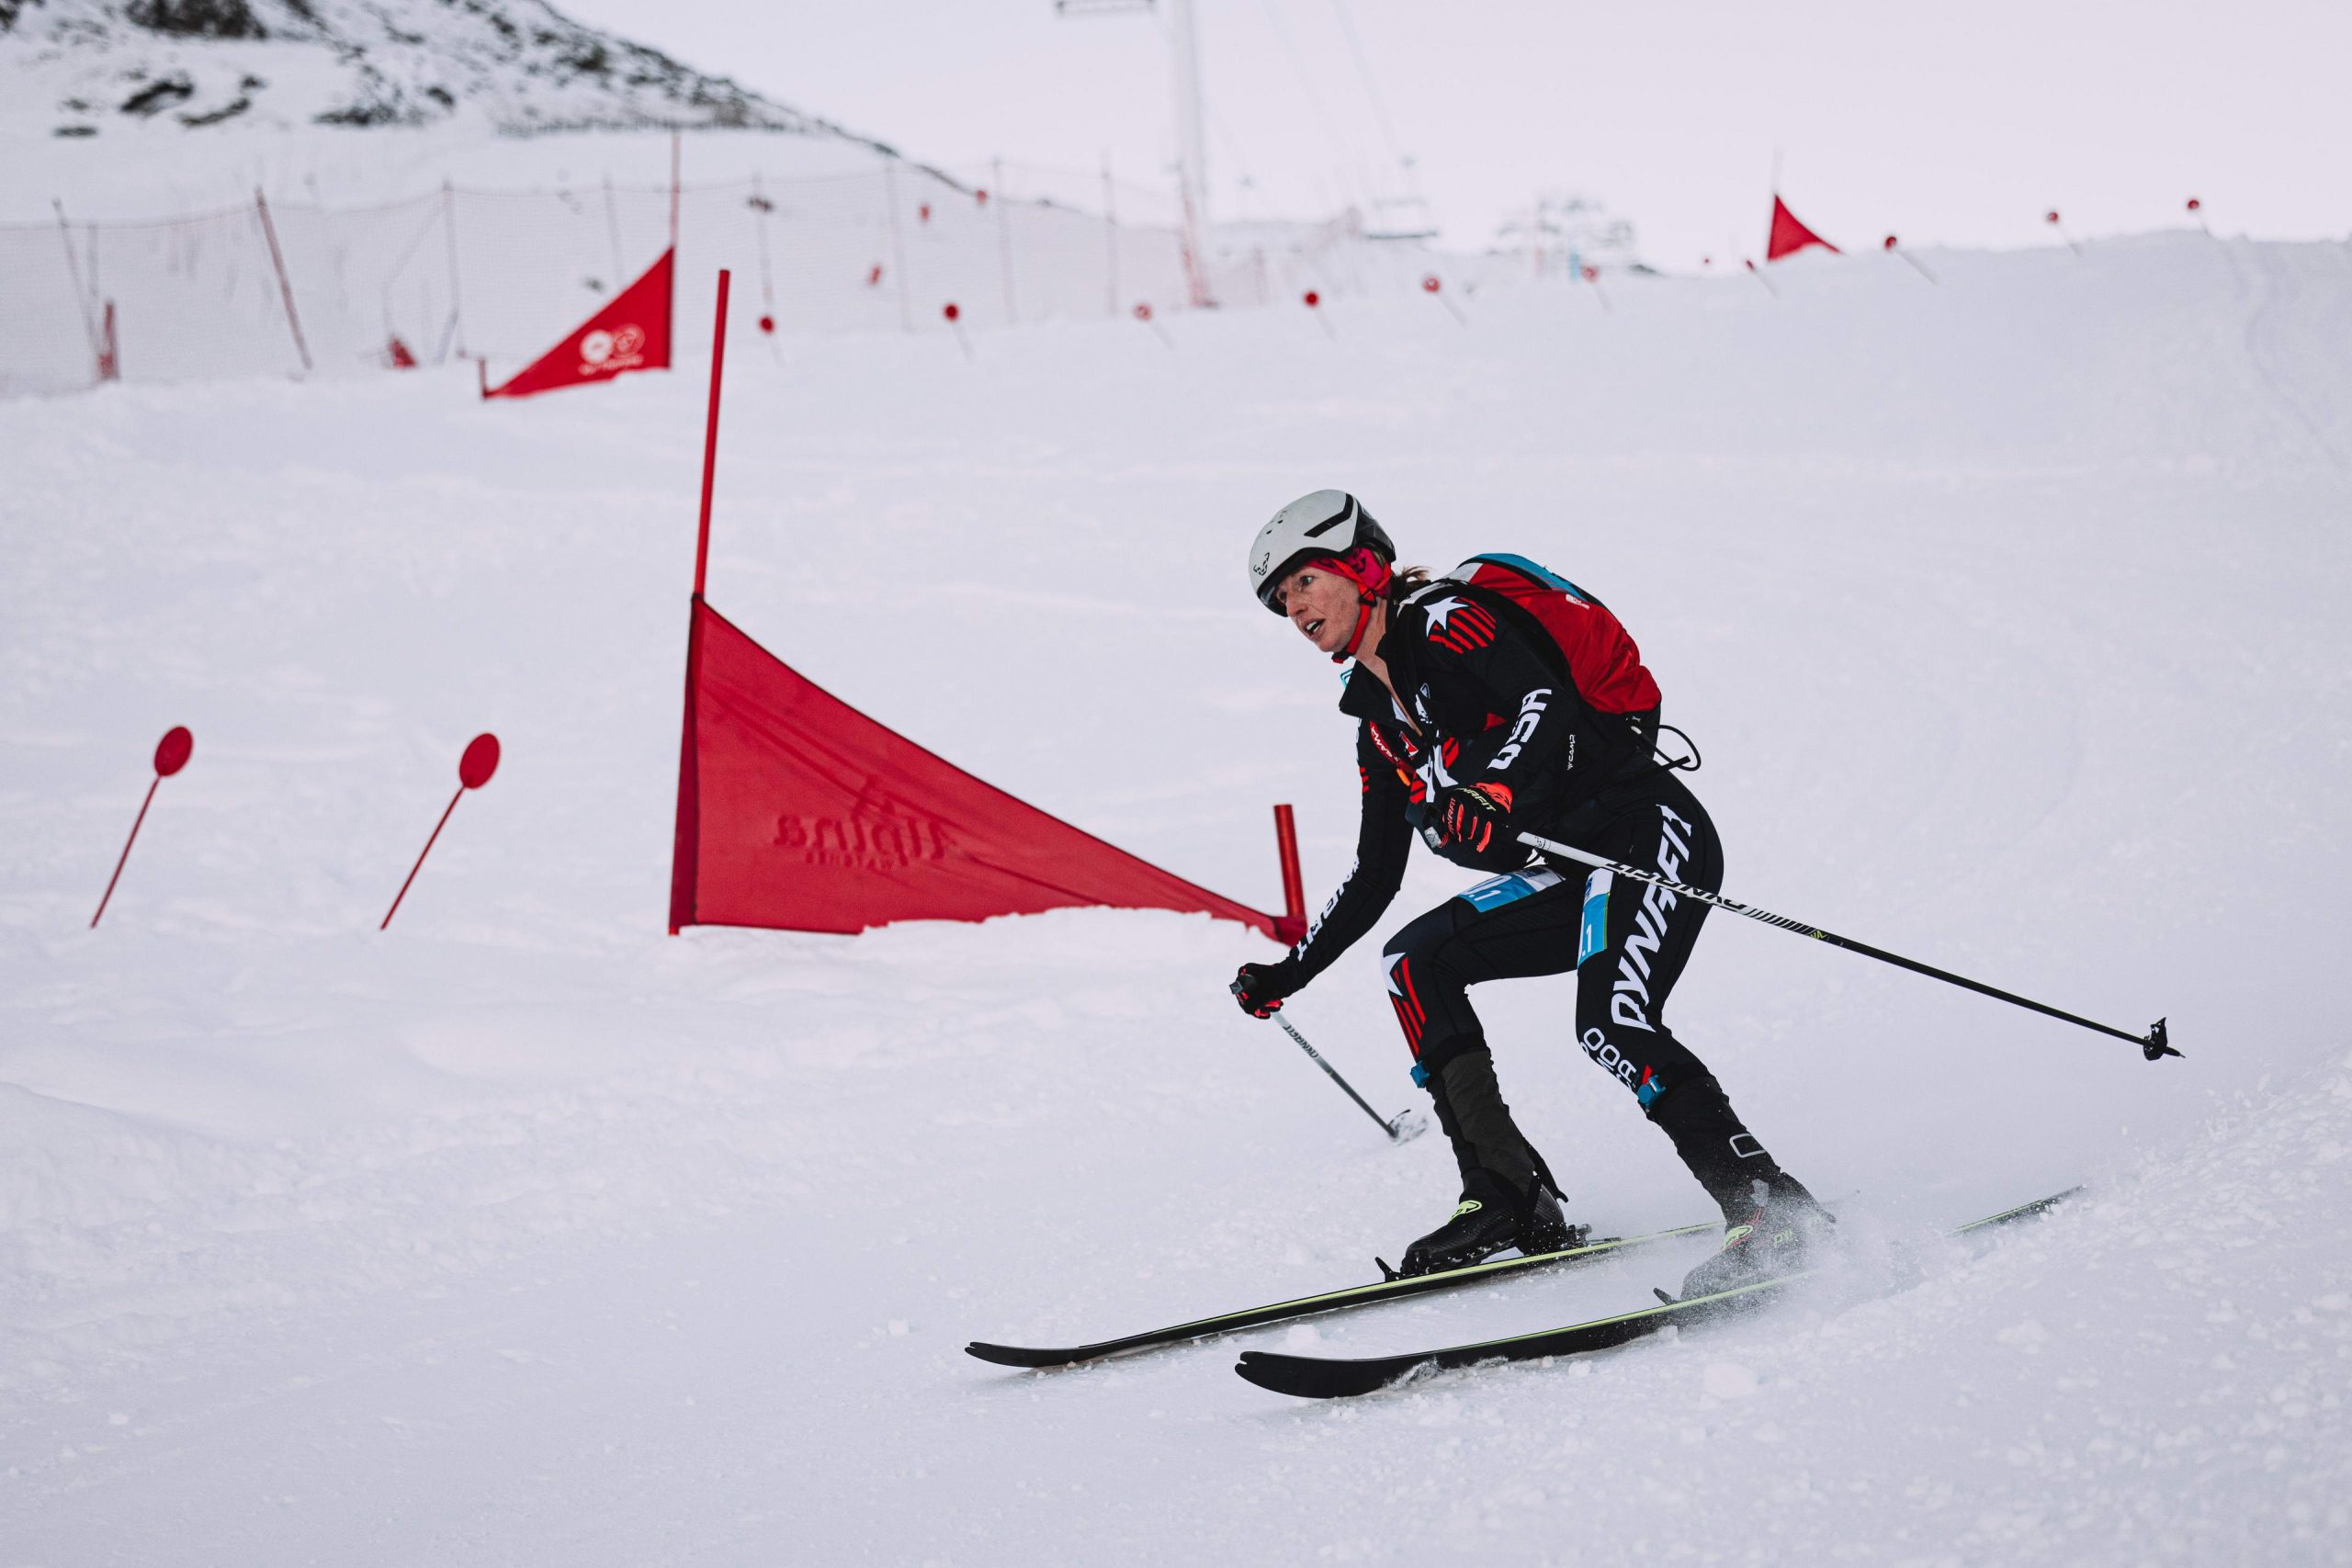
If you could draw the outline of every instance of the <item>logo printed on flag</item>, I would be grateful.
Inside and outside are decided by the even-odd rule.
[[[645,274],[609,300],[570,336],[500,388],[484,389],[484,397],[517,397],[605,378],[636,370],[669,368],[671,359],[673,254],[666,252]]]
[[[806,865],[879,871],[905,870],[920,863],[944,861],[954,844],[940,820],[907,814],[897,819],[861,814],[846,817],[778,816],[774,847],[795,851]]]

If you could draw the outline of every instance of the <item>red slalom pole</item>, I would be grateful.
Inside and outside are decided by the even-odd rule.
[[[718,425],[731,274],[727,268],[718,272],[712,359],[700,502],[697,547],[693,594],[698,601],[704,596],[708,550],[715,476],[716,442]]]
[[[494,773],[500,760],[500,745],[494,734],[484,732],[471,741],[461,757],[459,768],[460,788],[452,797],[379,928],[386,930],[426,859],[463,794],[484,785]]]
[[[1293,808],[1289,804],[1276,804],[1273,808],[1285,914],[1277,924],[1277,938],[1294,944],[1304,938],[1306,923],[1303,879]]]
[[[192,755],[192,733],[185,727],[174,727],[159,742],[153,758],[154,775],[90,926],[92,930],[97,926],[118,884],[123,869],[162,779],[179,773]]]

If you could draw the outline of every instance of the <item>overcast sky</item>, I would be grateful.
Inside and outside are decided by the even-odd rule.
[[[1323,216],[1344,202],[1424,195],[1451,247],[1478,248],[1537,191],[1586,194],[1636,222],[1646,255],[1674,267],[1760,250],[1776,149],[1791,206],[1834,241],[1860,247],[1896,230],[1907,243],[2009,245],[2052,242],[2041,215],[2054,206],[2079,234],[2177,226],[2193,194],[2218,231],[2336,238],[2352,230],[2352,1],[1973,0],[1969,4],[1634,0],[1612,7],[1543,0],[1196,0],[1210,131],[1212,209],[1216,216]],[[1162,18],[1151,13],[1063,17],[1045,0],[559,0],[560,8],[933,162],[967,169],[1003,156],[1016,195],[1057,169],[1069,194],[1084,194],[1106,152],[1123,182],[1166,189],[1174,153],[1171,75]]]

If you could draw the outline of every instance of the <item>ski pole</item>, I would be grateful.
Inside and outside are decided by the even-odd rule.
[[[2183,1055],[2168,1044],[2166,1020],[2160,1018],[2146,1035],[2137,1035],[1792,919],[1725,898],[1718,894],[1529,833],[1520,833],[1519,841],[1544,853],[1560,855],[1589,865],[1663,887],[1680,897],[1685,897],[1931,977],[2138,1044],[2146,1059],[2155,1061],[2165,1055]]]
[[[1381,1119],[1373,1109],[1289,1021],[1276,1013],[1274,1019],[1295,1043],[1369,1116],[1378,1123],[1392,1141],[1401,1142],[1421,1130],[1418,1125],[1408,1131],[1403,1131],[1411,1111],[1404,1111],[1392,1121]]]

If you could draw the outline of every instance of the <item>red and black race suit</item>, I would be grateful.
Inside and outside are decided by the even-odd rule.
[[[1302,986],[1370,931],[1395,897],[1416,830],[1437,853],[1474,870],[1515,871],[1532,858],[1514,835],[1527,830],[1572,842],[1657,799],[1663,776],[1650,751],[1657,709],[1633,716],[1600,713],[1578,692],[1557,642],[1532,615],[1502,595],[1449,579],[1427,584],[1391,607],[1388,626],[1374,654],[1386,664],[1396,695],[1360,665],[1350,668],[1340,708],[1360,721],[1357,751],[1363,802],[1355,864],[1293,954]],[[1499,786],[1510,803],[1506,827],[1483,852],[1446,840],[1436,830],[1430,797],[1456,783]]]

